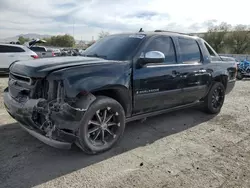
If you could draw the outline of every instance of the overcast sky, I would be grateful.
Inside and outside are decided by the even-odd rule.
[[[93,36],[97,38],[99,32],[103,30],[112,33],[132,31],[138,31],[141,27],[145,30],[163,29],[182,32],[201,32],[206,31],[208,25],[217,24],[223,21],[232,24],[250,24],[249,18],[250,10],[250,0],[244,0],[231,1],[221,0],[145,0],[24,0],[20,1],[16,0],[0,0],[0,38],[12,37],[21,34],[31,33],[46,34],[63,34],[67,33],[73,35],[73,23],[75,23],[74,35],[76,39],[90,40]]]

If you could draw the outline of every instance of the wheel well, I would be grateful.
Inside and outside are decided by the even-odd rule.
[[[214,81],[219,82],[220,82],[224,85],[225,89],[227,88],[227,84],[228,76],[224,75],[220,75],[222,76],[215,77]]]
[[[95,96],[104,96],[109,97],[115,100],[120,103],[123,108],[126,115],[128,115],[130,113],[130,109],[129,102],[127,98],[125,100],[124,98],[125,94],[122,91],[114,89],[105,89],[107,90],[102,90],[93,92],[91,93]]]

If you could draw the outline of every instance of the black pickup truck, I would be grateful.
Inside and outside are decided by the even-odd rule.
[[[183,34],[161,31],[111,35],[106,37],[97,42],[86,50],[82,57],[59,57],[16,62],[11,65],[8,86],[4,92],[4,100],[5,106],[10,115],[19,122],[21,126],[34,136],[45,143],[58,148],[70,148],[74,142],[85,152],[91,154],[99,153],[110,149],[122,136],[127,122],[180,109],[199,105],[208,113],[219,113],[224,101],[225,95],[234,88],[237,68],[235,63],[223,61],[206,41],[200,38]]]

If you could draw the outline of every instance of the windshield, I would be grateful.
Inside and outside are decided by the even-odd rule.
[[[98,41],[94,44],[85,50],[82,54],[83,56],[94,57],[98,57],[103,58],[109,60],[117,60],[121,61],[128,60],[132,59],[136,49],[142,41],[145,36],[140,34],[131,35],[125,34],[127,35],[114,35],[108,36]]]

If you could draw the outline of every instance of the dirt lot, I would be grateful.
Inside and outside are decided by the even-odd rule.
[[[20,128],[11,120],[3,109],[0,110],[0,187],[101,187],[183,187],[193,188],[197,187],[250,188],[250,119],[249,115],[250,101],[250,80],[238,81],[235,88],[226,98],[225,104],[220,114],[216,116],[207,115],[195,109],[181,111],[148,119],[145,123],[136,122],[128,124],[122,142],[116,147],[110,151],[97,156],[87,156],[75,147],[70,150],[60,150],[49,147],[38,141]],[[0,88],[3,89],[7,79],[1,79]]]

